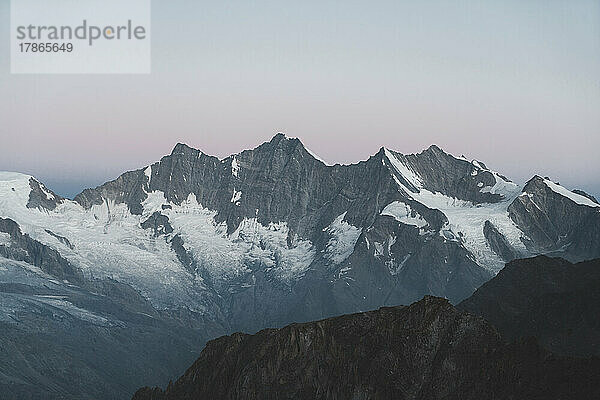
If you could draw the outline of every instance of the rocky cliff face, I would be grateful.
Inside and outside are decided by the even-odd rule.
[[[143,388],[134,395],[133,400],[202,399],[449,399],[592,398],[600,394],[596,380],[600,373],[600,360],[578,360],[552,357],[531,342],[506,345],[493,328],[482,319],[458,311],[443,298],[427,297],[407,307],[384,308],[374,311],[262,331],[254,335],[236,334],[210,341],[197,360],[175,384],[170,384],[166,390]]]
[[[81,283],[83,280],[83,275],[80,270],[72,265],[55,250],[33,239],[26,234],[22,233],[17,223],[10,219],[0,218],[0,233],[4,233],[6,239],[0,245],[0,257],[23,262],[38,267],[43,271],[56,278],[74,283]]]
[[[558,354],[585,356],[600,355],[600,321],[598,317],[600,309],[600,259],[572,264],[564,259],[539,256],[534,258],[512,261],[494,278],[482,286],[469,298],[458,304],[458,308],[483,317],[489,321],[509,340],[531,337],[537,338],[541,345]]]
[[[536,176],[525,185],[521,193],[508,208],[509,214],[511,218],[527,236],[524,240],[527,247],[533,252],[559,255],[573,261],[600,257],[600,205],[591,198],[572,192],[565,191],[565,189],[547,179]]]
[[[45,209],[51,211],[55,209],[55,208],[66,200],[60,196],[59,196],[48,189],[42,184],[38,181],[33,178],[29,178],[29,185],[31,189],[26,207],[34,209],[37,208]]]

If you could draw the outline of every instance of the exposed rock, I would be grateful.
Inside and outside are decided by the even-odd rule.
[[[175,235],[171,240],[171,247],[176,254],[179,260],[184,267],[192,273],[195,269],[195,263],[192,256],[188,252],[183,245],[183,241],[180,235]]]
[[[55,233],[48,229],[45,229],[45,232],[57,239],[62,243],[64,244],[72,250],[74,249],[74,245],[65,237],[60,235],[55,234]]]
[[[258,147],[220,160],[183,144],[177,144],[171,153],[147,169],[129,172],[95,189],[86,190],[74,199],[85,207],[102,203],[103,199],[127,203],[132,212],[141,213],[142,203],[152,191],[162,192],[169,204],[180,204],[191,196],[208,209],[216,211],[216,223],[226,222],[228,234],[233,233],[244,219],[254,219],[265,226],[284,221],[289,229],[288,245],[298,238],[311,240],[320,256],[330,239],[325,229],[339,216],[344,214],[344,221],[359,229],[371,229],[369,236],[384,236],[379,230],[382,209],[392,201],[402,200],[426,219],[430,233],[426,237],[408,227],[403,235],[410,238],[409,243],[396,245],[385,261],[375,255],[373,249],[360,245],[365,239],[361,237],[344,281],[334,280],[342,266],[333,271],[325,266],[330,263],[318,257],[303,282],[293,287],[259,287],[274,285],[273,278],[258,279],[260,273],[252,266],[253,295],[252,304],[260,304],[262,310],[279,310],[286,315],[264,317],[267,324],[319,318],[342,313],[369,309],[388,304],[409,303],[431,293],[458,301],[469,295],[482,283],[491,277],[490,273],[476,263],[458,241],[447,241],[436,233],[448,222],[443,213],[425,206],[399,191],[383,149],[366,161],[350,165],[327,166],[313,157],[298,140],[279,134]],[[456,159],[437,148],[432,148],[419,155],[409,158],[412,166],[425,174],[430,190],[447,190],[465,199],[497,201],[499,196],[481,192],[471,179],[471,171],[478,168],[489,186],[495,184],[495,178],[469,162]],[[247,319],[248,294],[229,287],[221,295],[226,297],[234,323],[239,324]],[[187,270],[196,271],[194,257],[185,249],[183,237],[175,235],[171,240],[172,247]],[[413,255],[404,265],[400,274],[393,274],[385,263],[399,264],[409,252]],[[356,281],[354,293],[343,292],[338,285],[346,285],[351,278]],[[439,248],[447,257],[443,260],[426,249]],[[145,228],[153,225],[155,220],[154,215],[142,223]],[[253,322],[262,320],[262,316],[253,315],[248,319]],[[294,310],[306,310],[298,314],[283,307],[286,303]],[[397,222],[391,231],[404,230]],[[447,168],[436,173],[431,172],[430,168]],[[373,274],[377,279],[362,279]],[[334,285],[323,286],[321,280]],[[280,294],[277,298],[270,297],[275,292]],[[236,192],[240,198],[233,202]],[[239,330],[249,326],[238,325]]]
[[[510,245],[506,239],[489,220],[485,222],[483,229],[484,235],[488,243],[494,252],[500,256],[504,261],[508,262],[520,257],[518,252]]]
[[[561,256],[573,261],[578,261],[600,257],[600,207],[591,207],[579,204],[551,189],[545,179],[535,175],[525,186],[521,195],[515,199],[508,209],[511,218],[529,239],[524,242],[533,253],[549,253]]]
[[[60,281],[85,270],[87,279],[79,287],[94,293],[128,299],[122,306],[128,310],[168,319],[175,333],[180,326],[203,332],[202,337],[209,338],[236,331],[255,332],[261,329],[402,304],[409,304],[430,293],[457,303],[470,295],[515,255],[560,252],[575,261],[599,253],[597,215],[589,212],[590,207],[569,200],[570,194],[591,203],[591,199],[572,193],[547,192],[531,183],[518,199],[520,188],[480,162],[451,156],[435,145],[418,154],[405,155],[383,148],[367,160],[355,164],[326,166],[297,140],[278,134],[267,143],[220,160],[183,144],[151,166],[129,172],[94,189],[87,189],[75,198],[77,203],[56,197],[40,185],[32,187],[28,175],[0,173],[1,214],[17,221],[29,236],[0,234],[1,253],[37,274],[36,264]],[[9,272],[0,269],[6,291],[29,290]],[[125,287],[98,288],[94,276],[110,277]],[[149,309],[144,308],[136,299],[136,294],[148,301]],[[137,332],[125,333],[125,341],[137,336]],[[29,210],[21,203],[30,195]],[[159,350],[169,352],[168,342]],[[512,202],[510,219],[506,209]]]
[[[10,234],[11,242],[10,246],[0,245],[0,256],[17,261],[22,261],[41,268],[42,270],[55,277],[62,280],[67,280],[73,283],[81,283],[83,280],[83,275],[81,271],[70,263],[55,250],[33,239],[28,235],[22,233],[17,223],[10,219],[0,218],[0,232]]]
[[[423,179],[424,187],[433,192],[440,192],[452,197],[472,202],[476,204],[485,202],[494,203],[502,200],[502,195],[482,192],[477,184],[481,183],[485,186],[494,186],[496,179],[482,162],[471,162],[451,156],[436,145],[432,145],[426,150],[418,154],[404,155],[396,152],[392,152],[395,156],[404,161]]]
[[[42,184],[33,178],[30,178],[29,182],[31,189],[27,205],[28,208],[40,208],[48,210],[54,210],[58,205],[64,201],[64,198],[54,193],[48,189]]]
[[[151,229],[153,232],[155,237],[173,232],[173,228],[169,222],[169,218],[158,211],[155,211],[148,219],[141,223],[141,227],[144,229]]]
[[[84,207],[89,209],[94,205],[102,205],[107,198],[113,200],[117,203],[124,203],[128,205],[129,209],[132,214],[140,215],[142,211],[141,202],[147,198],[147,191],[148,179],[142,170],[137,170],[124,173],[115,180],[108,182],[101,186],[95,189],[86,189],[73,199]]]
[[[106,280],[85,283],[88,289],[40,279],[18,265],[1,260],[2,271],[26,278],[26,284],[8,286],[0,284],[0,398],[8,400],[51,400],[118,399],[128,398],[139,386],[157,382],[164,384],[184,371],[184,367],[192,362],[208,338],[225,331],[211,328],[210,321],[204,321],[203,328],[187,326],[175,316],[157,312],[147,300],[129,286]]]

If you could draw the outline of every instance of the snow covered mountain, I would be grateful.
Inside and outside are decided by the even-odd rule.
[[[87,189],[71,200],[59,197],[30,175],[0,173],[0,268],[1,296],[12,296],[64,296],[50,305],[89,325],[89,314],[127,325],[128,319],[74,305],[63,292],[75,288],[93,297],[99,284],[109,282],[127,287],[165,323],[203,331],[198,340],[237,330],[252,331],[296,321],[307,321],[340,314],[374,309],[384,305],[408,304],[428,294],[445,297],[456,303],[465,298],[514,258],[544,253],[566,257],[573,262],[600,256],[600,205],[587,195],[573,192],[537,175],[522,187],[477,161],[452,156],[434,145],[418,154],[405,155],[383,148],[367,160],[352,165],[326,165],[298,141],[278,133],[271,141],[221,160],[180,143],[157,163],[125,174],[94,189]],[[15,282],[17,272],[49,283],[51,294],[31,290],[26,280]],[[15,305],[2,300],[3,324],[14,324]],[[18,298],[19,309],[27,309],[30,299]],[[113,301],[110,289],[106,291],[106,301]]]

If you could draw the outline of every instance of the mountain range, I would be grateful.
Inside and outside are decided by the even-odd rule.
[[[32,176],[0,171],[0,323],[3,330],[0,366],[0,389],[19,398],[99,398],[125,398],[140,386],[165,383],[191,364],[207,340],[237,331],[253,333],[262,329],[414,302],[426,295],[444,297],[456,304],[468,297],[513,259],[545,254],[575,262],[600,257],[600,204],[585,192],[569,190],[545,177],[535,176],[522,186],[475,160],[452,156],[435,145],[417,154],[405,155],[383,147],[366,161],[348,165],[325,165],[297,139],[280,134],[258,147],[221,159],[180,143],[161,160],[77,195],[73,200],[62,198]],[[74,388],[73,381],[91,383]]]

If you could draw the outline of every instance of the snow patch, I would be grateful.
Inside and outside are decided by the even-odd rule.
[[[413,198],[428,207],[442,211],[450,222],[439,232],[446,240],[459,241],[472,253],[479,265],[495,273],[504,267],[504,262],[489,246],[483,232],[484,221],[489,220],[507,240],[511,246],[524,255],[529,254],[521,239],[524,235],[509,217],[507,209],[509,205],[518,195],[518,189],[499,203],[487,203],[475,205],[470,202],[449,197],[439,193],[434,193],[423,189],[417,194],[410,194]]]
[[[51,191],[47,189],[44,185],[38,182],[42,191],[45,195],[47,200],[55,200],[55,196],[51,193]]]
[[[387,241],[382,243],[374,241],[375,249],[374,255],[376,258],[385,257],[386,255],[385,250],[387,247],[389,252],[389,246],[384,246]]]
[[[300,239],[295,235],[291,238],[291,245],[288,246],[289,229],[286,222],[271,223],[267,226],[260,224],[256,218],[244,219],[236,231],[231,235],[231,239],[237,246],[245,263],[254,263],[258,261],[261,265],[266,266],[266,272],[271,273],[286,283],[301,278],[313,262],[316,255],[316,251],[312,243],[308,240]]]
[[[472,164],[476,167],[483,170],[486,170],[480,162],[476,160],[472,160]]]
[[[232,203],[236,203],[234,204],[239,205],[239,200],[240,200],[242,196],[242,192],[240,191],[236,191],[234,188],[233,192],[232,197],[230,201]]]
[[[347,259],[352,253],[362,230],[344,221],[346,214],[346,212],[333,219],[335,220],[324,230],[331,235],[331,237],[326,246],[325,253],[325,258],[336,264],[338,264]]]
[[[60,296],[36,296],[40,302],[61,310],[75,318],[97,325],[107,325],[109,321],[105,318],[100,316],[89,311],[78,307],[68,301],[56,297]]]
[[[173,235],[179,234],[184,241],[184,245],[197,262],[198,268],[208,274],[218,284],[223,284],[233,279],[252,272],[251,268],[261,268],[286,283],[303,275],[313,261],[316,251],[310,241],[292,238],[290,247],[288,244],[289,229],[286,223],[272,223],[267,226],[262,225],[255,218],[243,220],[235,232],[230,235],[227,234],[227,224],[215,222],[216,211],[208,210],[198,203],[193,193],[180,206],[175,205],[162,212],[169,217],[170,222],[174,229]]]
[[[383,244],[378,242],[374,242],[374,245],[375,249],[374,256],[377,258],[381,258],[379,257],[385,256]]]
[[[385,265],[386,265],[391,275],[396,275],[400,272],[401,272],[405,265],[412,255],[411,253],[405,255],[400,263],[398,263],[394,260],[392,260],[386,261]]]
[[[480,192],[484,193],[499,194],[505,198],[514,197],[514,193],[518,191],[519,187],[518,185],[505,179],[497,173],[493,171],[487,170],[492,173],[495,179],[496,183],[492,186],[488,186],[481,188]]]
[[[374,253],[374,257],[385,260],[384,264],[393,275],[396,268],[396,262],[393,256],[391,248],[396,242],[397,240],[396,236],[389,236],[384,243],[374,242],[375,248]]]
[[[17,221],[22,232],[58,251],[64,257],[75,266],[81,269],[88,278],[111,278],[131,285],[152,302],[157,308],[167,308],[185,305],[192,310],[203,311],[202,299],[195,293],[198,289],[193,276],[182,266],[174,252],[165,240],[158,240],[148,231],[142,229],[140,223],[165,203],[164,194],[156,192],[150,193],[144,205],[143,216],[132,215],[126,204],[118,204],[105,200],[103,204],[93,206],[87,210],[74,201],[67,200],[60,204],[53,211],[34,209],[30,209],[26,207],[30,190],[28,183],[29,177],[22,176],[8,180],[6,174],[2,174],[5,180],[0,182],[0,216]],[[49,237],[46,230],[49,226],[56,235],[68,237],[75,249],[62,245],[54,238]]]
[[[348,266],[345,267],[340,269],[338,273],[337,279],[346,278],[344,279],[350,280],[354,280],[349,276],[346,275],[350,272],[352,268]],[[346,282],[348,286],[350,285],[348,284],[350,283]]]
[[[232,174],[232,176],[237,177],[238,177],[239,169],[239,164],[238,164],[235,156],[233,156],[231,164]]]
[[[586,197],[570,191],[562,186],[555,183],[547,179],[544,179],[544,183],[553,191],[558,194],[569,199],[577,204],[595,208],[600,206],[600,205],[594,202]]]
[[[422,228],[428,224],[422,216],[415,211],[411,209],[409,205],[399,201],[394,201],[386,206],[381,213],[381,215],[386,215],[394,217],[398,221],[408,225],[412,225],[417,227]]]
[[[7,216],[6,211],[16,207],[21,208],[26,208],[31,190],[29,182],[32,176],[18,173],[8,172],[0,172],[0,216]]]
[[[504,267],[505,263],[490,247],[483,233],[483,227],[486,220],[490,221],[507,240],[511,246],[525,256],[529,254],[521,239],[525,236],[509,217],[507,209],[510,204],[520,193],[519,187],[515,184],[504,179],[497,173],[491,171],[496,178],[496,185],[481,190],[504,195],[502,201],[495,203],[486,203],[475,205],[471,202],[449,197],[440,193],[432,193],[421,186],[416,193],[408,190],[400,181],[396,179],[399,189],[414,200],[432,209],[437,209],[445,214],[449,222],[440,230],[440,234],[445,240],[461,242],[474,256],[474,261],[484,268],[496,273]],[[413,176],[409,183],[419,183],[418,177]],[[480,163],[473,161],[474,166],[483,169]],[[383,254],[383,248],[378,249],[376,243],[376,251]],[[385,152],[390,160],[393,154]]]
[[[0,232],[0,245],[6,246],[10,246],[11,242],[11,238],[9,234],[8,233]]]

